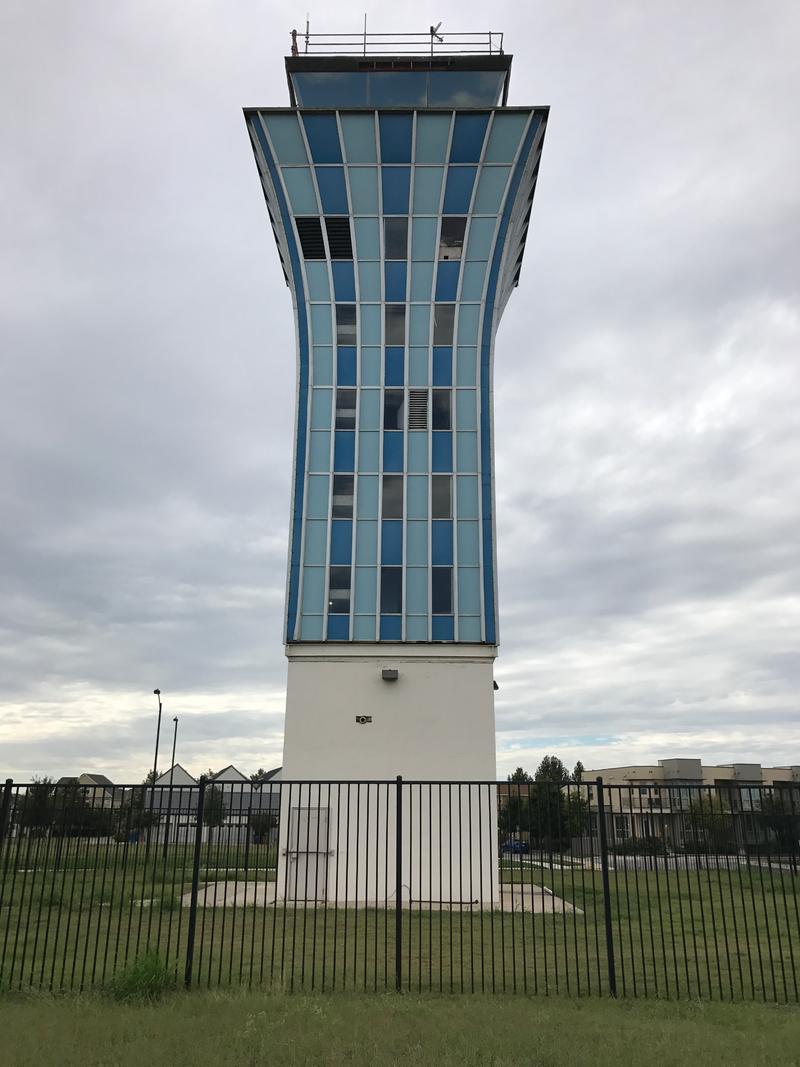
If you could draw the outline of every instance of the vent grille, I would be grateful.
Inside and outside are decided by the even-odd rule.
[[[326,217],[325,222],[330,252],[332,260],[353,260],[353,255],[349,217]]]
[[[409,403],[408,430],[427,430],[428,426],[428,391],[425,389],[411,389],[409,392]]]
[[[320,219],[316,217],[299,217],[295,220],[304,258],[308,260],[317,260],[326,258]]]

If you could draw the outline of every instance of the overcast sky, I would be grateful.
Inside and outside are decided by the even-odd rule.
[[[495,378],[501,646],[497,669],[498,772],[534,767],[546,752],[596,768],[681,755],[717,762],[800,764],[800,411],[798,269],[800,10],[795,0],[560,0],[491,5],[492,22],[515,57],[509,103],[552,107],[522,275],[498,334]],[[306,16],[265,0],[4,0],[0,22],[0,776],[102,771],[116,781],[139,780],[152,763],[157,685],[164,693],[166,728],[180,716],[178,759],[195,772],[233,762],[246,772],[280,763],[286,670],[282,639],[295,383],[293,320],[240,108],[288,104],[283,64],[290,29]],[[487,26],[486,4],[378,5],[368,11],[372,31],[481,30]],[[312,31],[356,31],[364,8],[328,3],[310,13]]]

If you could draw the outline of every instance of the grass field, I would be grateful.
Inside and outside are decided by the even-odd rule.
[[[599,999],[369,995],[296,996],[216,993],[177,994],[152,1003],[121,1003],[98,996],[68,997],[0,997],[3,1067],[193,1067],[200,1063],[221,1067],[296,1067],[312,1065],[359,1067],[583,1067],[588,1063],[604,1067],[767,1067],[800,1065],[800,1009],[774,1006],[615,1001]]]

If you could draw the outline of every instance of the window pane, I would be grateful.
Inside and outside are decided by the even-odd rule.
[[[353,518],[354,477],[350,475],[335,475],[333,487],[332,518],[337,519],[348,519]]]
[[[385,344],[392,346],[405,346],[405,305],[400,305],[388,304],[385,309]],[[452,335],[452,323],[451,325],[451,337]]]
[[[435,430],[447,430],[451,429],[451,390],[435,389],[433,392],[433,409],[432,428]],[[337,419],[337,429],[338,427],[338,417]]]
[[[447,615],[452,614],[452,567],[432,567],[432,614]]]
[[[451,216],[442,218],[441,234],[438,253],[439,259],[448,260],[461,259],[467,219],[465,217]]]
[[[400,614],[402,609],[402,567],[381,567],[381,573],[380,614]]]
[[[384,429],[391,430],[404,429],[404,390],[387,389],[384,393]]]
[[[357,389],[339,388],[336,392],[336,423],[335,428],[338,430],[351,430],[355,429],[356,410],[356,401]]]
[[[364,107],[367,102],[367,72],[293,72],[291,76],[298,102],[301,107],[311,108],[320,107]]]
[[[382,519],[395,519],[403,517],[403,475],[383,475]]]
[[[336,311],[337,339],[337,344],[347,346],[356,346],[357,342],[356,323],[356,309],[355,305],[342,304],[336,304]]]
[[[452,477],[448,475],[432,475],[432,518],[437,519],[452,519]]]
[[[348,614],[350,609],[351,567],[333,566],[330,569],[328,610],[330,614]]]
[[[434,337],[433,342],[434,346],[451,346],[453,342],[455,310],[455,304],[434,304]]]
[[[385,260],[407,260],[408,234],[408,217],[389,217],[384,219],[384,232]]]

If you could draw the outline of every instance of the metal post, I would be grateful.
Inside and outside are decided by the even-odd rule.
[[[607,831],[605,819],[604,789],[602,776],[598,776],[596,780],[598,795],[598,817],[601,852],[601,860],[603,891],[609,989],[612,997],[617,997],[616,980],[610,896]]]
[[[402,850],[403,846],[402,831],[402,776],[398,775],[396,781],[396,866],[395,893],[396,907],[395,938],[396,990],[401,992],[402,986]]]
[[[0,808],[0,860],[2,859],[2,855],[6,829],[10,810],[13,779],[6,779],[3,791],[2,804]]]
[[[166,864],[170,825],[175,759],[177,737],[178,721],[178,717],[174,717],[174,732],[170,773],[168,803],[166,821],[164,839],[163,858]]]
[[[205,789],[207,780],[205,775],[200,777],[196,819],[196,830],[189,920],[187,938],[185,977],[185,986],[188,990],[191,986],[197,913],[200,859],[202,840],[203,818]]]

